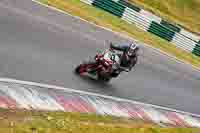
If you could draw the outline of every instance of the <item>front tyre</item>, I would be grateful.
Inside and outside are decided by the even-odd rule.
[[[76,74],[80,74],[80,65],[75,68],[75,72]]]

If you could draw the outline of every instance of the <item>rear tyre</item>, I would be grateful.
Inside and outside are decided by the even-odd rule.
[[[110,78],[106,78],[102,81],[108,82],[112,79]]]
[[[114,71],[111,75],[112,77],[117,78],[119,76],[120,72],[118,71]]]
[[[100,75],[99,75],[98,79],[101,81],[105,82],[109,82],[111,79],[112,78],[107,78]]]

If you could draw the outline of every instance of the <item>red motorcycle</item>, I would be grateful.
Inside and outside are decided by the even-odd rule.
[[[120,58],[118,54],[113,51],[109,49],[106,50],[102,52],[97,52],[97,53],[94,58],[96,60],[92,62],[89,62],[83,63],[76,67],[75,71],[77,74],[91,77],[92,79],[99,80],[103,81],[108,82],[113,78],[115,78],[119,75],[122,70],[119,68],[121,68],[119,64],[120,64]]]

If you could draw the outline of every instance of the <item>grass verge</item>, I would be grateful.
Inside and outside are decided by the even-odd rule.
[[[198,33],[200,36],[200,18],[199,14],[200,10],[200,1],[198,0],[164,0],[166,1],[158,0],[127,0],[143,8],[152,12],[157,15],[162,17],[169,21],[179,24],[180,24],[184,27],[189,30]]]
[[[143,31],[139,29],[134,25],[129,24],[117,17],[100,9],[94,7],[83,3],[78,0],[37,0],[39,1],[50,6],[52,6],[64,11],[66,11],[71,14],[74,15],[78,16],[94,23],[101,26],[106,27],[118,32],[125,34],[134,38],[136,38],[141,41],[156,48],[160,49],[170,54],[195,66],[200,68],[200,58],[179,48],[178,48],[174,45],[150,33],[146,32]]]
[[[59,133],[105,133],[103,132],[110,133],[178,133],[199,133],[200,129],[190,128],[162,128],[153,124],[143,122],[139,120],[131,120],[125,119],[106,116],[99,116],[92,114],[69,113],[59,112],[40,112],[13,110],[12,111],[8,110],[0,110],[0,132],[3,133]]]

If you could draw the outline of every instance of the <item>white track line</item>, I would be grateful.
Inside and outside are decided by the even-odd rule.
[[[133,39],[133,37],[131,37],[125,34],[123,34],[119,32],[114,31],[108,28],[101,26],[98,25],[92,22],[86,20],[78,16],[75,16],[67,12],[56,8],[51,6],[49,6],[40,2],[37,0],[31,0],[31,1],[43,6],[44,6],[51,9],[67,15],[83,21],[95,26],[103,29],[114,33],[120,36],[131,40],[135,40],[138,41],[137,39]],[[191,68],[200,72],[200,68],[193,65],[189,63],[184,60],[178,58],[174,56],[169,54],[166,52],[156,48],[150,45],[143,43],[141,44],[144,45],[144,46],[152,49],[159,53],[162,53],[164,55],[168,56],[168,57],[173,59],[177,62],[180,63],[185,64],[191,67]],[[141,42],[140,40],[139,42]]]
[[[27,81],[18,80],[14,79],[4,78],[0,78],[0,82],[14,83],[28,85],[32,86],[36,86],[44,88],[54,89],[63,90],[67,92],[73,92],[77,93],[90,95],[95,96],[111,99],[116,101],[120,101],[127,102],[135,104],[147,106],[155,108],[164,110],[169,111],[180,113],[187,115],[188,115],[200,118],[200,115],[195,114],[187,112],[177,110],[169,108],[163,106],[159,106],[151,104],[144,103],[136,101],[126,99],[110,96],[108,96],[100,94],[90,92],[80,91],[82,90],[77,90],[69,88],[59,87],[61,86],[50,85],[39,83]]]

